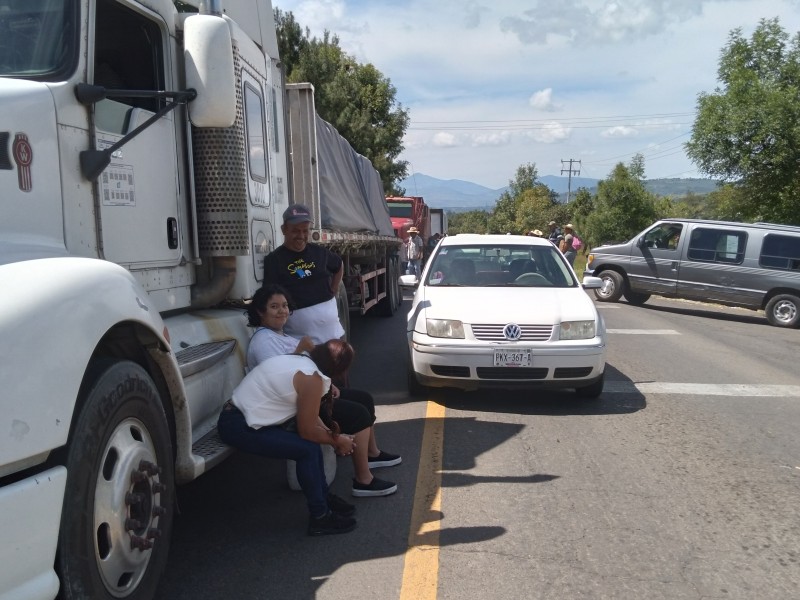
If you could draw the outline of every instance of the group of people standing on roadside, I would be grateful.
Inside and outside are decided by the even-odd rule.
[[[308,535],[343,534],[355,528],[355,506],[330,492],[326,479],[321,445],[331,445],[338,455],[352,457],[354,474],[351,493],[355,497],[387,496],[396,492],[398,485],[374,476],[371,469],[394,466],[402,462],[402,457],[381,450],[376,440],[374,399],[367,391],[349,388],[348,371],[355,354],[353,347],[342,339],[344,331],[338,316],[336,297],[343,274],[343,259],[326,248],[308,241],[312,216],[307,207],[295,203],[284,212],[281,229],[285,242],[265,258],[264,286],[257,291],[247,308],[248,324],[254,329],[247,352],[247,375],[234,390],[219,417],[217,430],[224,442],[243,451],[267,457],[295,460],[297,480],[305,496],[309,512]]]
[[[526,235],[536,237],[546,238],[554,244],[564,255],[569,262],[572,267],[577,255],[577,251],[581,243],[576,244],[577,235],[576,235],[572,224],[568,224],[564,225],[563,230],[559,229],[555,221],[548,222],[548,231],[547,235],[540,230],[537,229],[529,231]]]
[[[418,280],[420,278],[423,261],[427,260],[443,236],[437,232],[429,237],[424,244],[418,228],[412,226],[408,230],[408,238],[404,240],[402,250],[402,261],[405,266],[403,269],[406,275],[415,275]]]

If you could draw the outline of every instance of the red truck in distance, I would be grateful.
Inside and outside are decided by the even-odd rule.
[[[385,198],[389,208],[392,226],[396,236],[404,240],[409,237],[408,230],[412,226],[416,227],[422,240],[425,244],[431,234],[430,227],[430,209],[425,203],[423,197],[416,196],[402,197],[389,196]]]

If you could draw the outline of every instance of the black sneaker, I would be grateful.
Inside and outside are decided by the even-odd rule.
[[[352,517],[356,511],[356,507],[337,496],[331,493],[329,493],[327,497],[327,503],[331,511],[343,517]]]
[[[308,535],[313,536],[317,536],[347,533],[356,528],[356,520],[350,517],[344,517],[330,510],[327,515],[319,518],[309,518]]]
[[[379,455],[375,457],[368,457],[368,465],[370,469],[394,466],[399,464],[403,461],[400,455],[396,455],[381,451]]]
[[[357,480],[353,479],[352,495],[356,497],[374,497],[391,495],[397,491],[397,485],[391,482],[382,480],[374,476],[370,484],[360,484]]]

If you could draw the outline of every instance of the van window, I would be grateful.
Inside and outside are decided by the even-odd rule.
[[[697,227],[692,231],[687,255],[689,260],[703,262],[709,262],[739,264],[743,262],[747,236],[745,232]]]
[[[764,267],[768,268],[788,270],[800,270],[800,236],[790,236],[774,234],[768,234],[764,238],[759,259],[759,264]]]
[[[645,246],[649,248],[654,248],[676,250],[678,245],[683,225],[679,223],[661,223],[650,230],[645,234],[644,239]]]

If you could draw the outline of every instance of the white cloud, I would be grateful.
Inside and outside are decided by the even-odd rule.
[[[600,135],[607,138],[621,138],[634,137],[639,135],[639,131],[635,128],[627,126],[617,126],[606,129]]]
[[[511,133],[507,131],[503,131],[497,132],[482,134],[472,135],[472,144],[474,147],[489,146],[498,146],[507,145],[510,141],[511,137]]]
[[[527,132],[527,136],[541,143],[550,144],[565,140],[569,138],[571,133],[571,128],[567,127],[556,121],[550,121],[543,124],[540,129],[537,129]]]
[[[458,140],[456,136],[450,133],[442,132],[438,132],[433,136],[432,141],[432,145],[439,147],[454,147],[459,145]]]
[[[552,88],[548,88],[535,92],[531,97],[529,101],[531,106],[539,110],[550,112],[558,111],[562,107],[555,104],[552,99]]]

